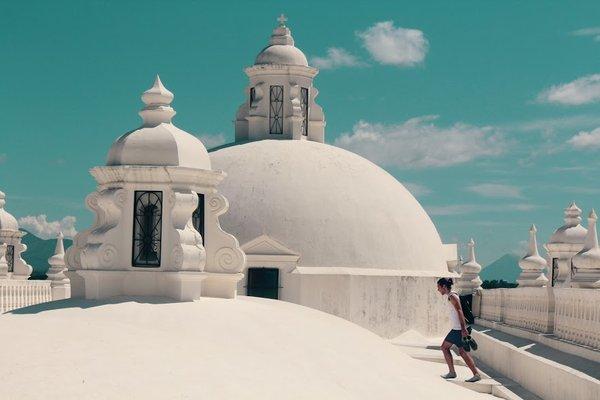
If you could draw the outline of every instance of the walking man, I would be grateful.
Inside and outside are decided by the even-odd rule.
[[[441,346],[444,357],[449,369],[448,373],[441,377],[445,379],[452,379],[457,377],[450,348],[454,345],[457,346],[460,355],[474,375],[465,382],[476,382],[482,379],[470,354],[465,350],[463,339],[469,336],[467,329],[464,315],[461,306],[459,297],[457,293],[452,291],[453,280],[450,278],[442,278],[437,281],[437,289],[440,294],[447,297],[451,326],[451,330],[445,338]]]

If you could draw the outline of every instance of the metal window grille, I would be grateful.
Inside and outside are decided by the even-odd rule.
[[[134,202],[133,250],[132,255],[132,265],[136,267],[160,267],[161,259],[162,217],[162,191],[135,191]]]
[[[8,272],[13,272],[14,270],[14,245],[7,245],[5,257],[8,267]]]
[[[301,105],[302,117],[303,117],[301,130],[303,135],[306,136],[308,135],[308,120],[309,112],[308,101],[309,95],[308,88],[301,87]]]
[[[196,209],[192,215],[192,220],[194,228],[199,232],[202,237],[203,243],[206,247],[205,228],[205,214],[204,194],[198,192],[198,205]]]
[[[253,86],[250,90],[249,103],[250,106],[253,106],[255,102],[256,98],[256,94],[255,89]]]
[[[270,134],[283,134],[283,86],[276,85],[278,86],[270,86],[270,118],[269,120],[270,124]]]

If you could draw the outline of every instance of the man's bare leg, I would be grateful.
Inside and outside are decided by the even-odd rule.
[[[453,344],[446,341],[444,341],[441,346],[441,349],[443,353],[446,362],[449,369],[449,373],[441,376],[445,379],[448,379],[455,378],[456,374],[454,366],[453,359],[452,355],[450,351],[451,345]]]

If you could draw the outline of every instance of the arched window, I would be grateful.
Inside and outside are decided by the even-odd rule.
[[[13,272],[14,270],[14,245],[7,245],[5,257],[8,267],[8,272]]]
[[[192,215],[192,222],[195,229],[199,232],[202,237],[203,243],[206,247],[205,227],[204,206],[204,194],[198,192],[198,205],[196,209]]]
[[[283,134],[283,86],[276,85],[274,86],[270,86],[270,99],[269,130],[270,134]]]
[[[255,106],[256,96],[256,91],[254,87],[253,86],[250,90],[249,103],[250,107],[251,107]]]
[[[134,202],[133,250],[132,255],[132,265],[136,267],[160,267],[161,257],[162,214],[162,191],[135,191]]]
[[[308,88],[301,87],[301,99],[302,123],[302,130],[301,128],[302,135],[307,136],[308,134],[308,124],[309,108],[308,103],[309,93]]]

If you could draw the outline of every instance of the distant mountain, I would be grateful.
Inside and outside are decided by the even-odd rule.
[[[502,279],[507,282],[516,282],[521,270],[518,264],[520,257],[514,254],[506,254],[495,261],[484,267],[480,273],[481,280],[498,280]]]
[[[31,233],[24,230],[27,234],[23,237],[22,242],[27,245],[27,250],[22,255],[23,259],[30,265],[33,267],[32,279],[46,279],[45,273],[49,268],[48,259],[54,254],[56,243],[56,239],[51,239],[45,240],[38,237]],[[72,240],[68,239],[64,239],[64,244],[65,250],[72,244]]]

